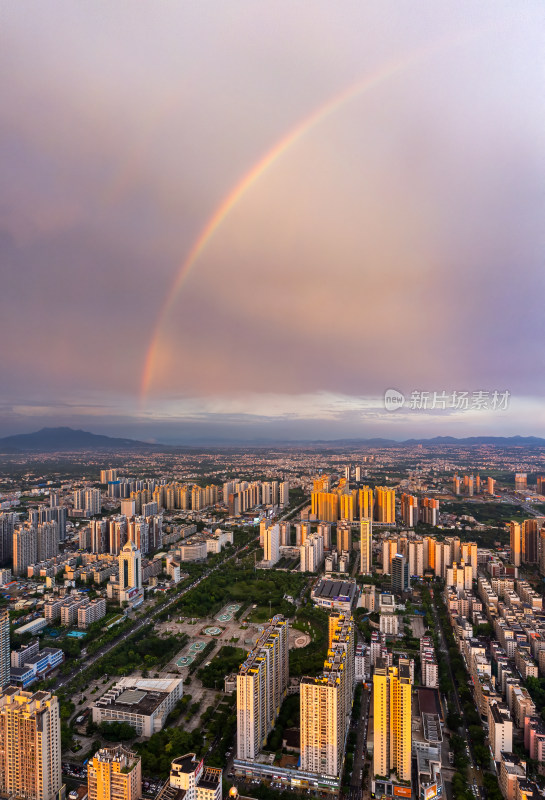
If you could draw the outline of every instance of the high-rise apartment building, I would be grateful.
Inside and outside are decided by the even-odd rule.
[[[424,552],[425,554],[424,541],[422,540],[418,540],[414,541],[412,540],[408,542],[408,546],[409,576],[417,576],[421,577],[424,575],[425,563]]]
[[[280,546],[291,546],[291,522],[287,521],[283,521],[279,523],[280,531]]]
[[[360,521],[360,570],[361,574],[368,575],[372,572],[372,519],[365,519]]]
[[[330,476],[325,475],[321,475],[313,480],[313,492],[329,492],[331,487],[331,481]]]
[[[9,609],[7,607],[0,609],[0,691],[8,686],[10,682],[10,666],[11,662],[10,649],[10,628]]]
[[[5,563],[13,558],[13,536],[16,524],[18,520],[18,515],[13,512],[2,512],[0,515],[0,563]]]
[[[54,521],[38,524],[37,529],[37,561],[45,561],[58,555],[59,549],[59,530],[58,523]]]
[[[383,658],[378,658],[375,665],[373,688],[374,730],[373,771],[375,777],[389,779],[393,772],[396,776],[398,782],[411,782],[411,684],[410,669],[407,664],[401,664],[397,667],[387,665]]]
[[[264,561],[268,563],[270,567],[277,563],[280,557],[280,553],[279,549],[280,545],[280,526],[277,524],[272,524],[264,532]]]
[[[495,481],[492,477],[488,477],[487,480],[487,493],[490,495],[494,495],[495,489]]]
[[[358,492],[358,501],[360,520],[362,519],[373,518],[374,505],[373,490],[368,486],[363,486]]]
[[[446,583],[447,587],[454,587],[459,591],[464,590],[469,591],[472,589],[473,573],[471,565],[467,564],[462,560],[460,563],[455,562],[446,569]]]
[[[260,526],[259,543],[261,548],[264,548],[265,538],[265,531],[271,526],[271,521],[267,519],[262,519],[260,522]]]
[[[57,697],[45,691],[40,691],[33,694],[9,685],[0,695],[0,792],[27,800],[57,800],[61,787],[61,746],[59,705]]]
[[[84,509],[87,516],[94,516],[101,513],[101,493],[100,489],[94,488],[90,488],[85,491],[84,498]]]
[[[425,523],[432,526],[436,526],[438,521],[439,505],[439,499],[427,497],[421,497],[420,504],[419,517],[421,522]]]
[[[527,473],[520,472],[515,474],[515,490],[522,491],[527,490]]]
[[[73,506],[75,511],[83,512],[85,505],[85,489],[76,489],[73,494]]]
[[[357,518],[357,510],[358,494],[356,490],[343,492],[339,496],[339,515],[341,520],[351,522]]]
[[[387,487],[376,487],[375,492],[375,520],[382,523],[390,524],[395,523],[395,490]]]
[[[46,507],[42,506],[38,512],[38,520],[32,519],[31,521],[34,527],[35,525],[53,521],[57,523],[58,527],[60,541],[64,541],[66,536],[67,508],[63,506]]]
[[[108,522],[104,518],[99,520],[90,520],[91,540],[91,552],[99,554],[108,552],[109,547],[108,526]]]
[[[460,553],[458,557],[466,563],[464,564],[470,564],[472,569],[472,575],[473,579],[477,579],[478,559],[478,547],[476,542],[463,542],[460,546]]]
[[[510,545],[511,561],[513,565],[519,567],[521,566],[522,552],[522,536],[521,525],[514,521],[509,522],[510,538]]]
[[[392,558],[391,567],[391,573],[392,587],[393,591],[402,592],[408,591],[410,587],[409,564],[406,556],[399,553]]]
[[[338,524],[336,534],[337,547],[336,547],[338,554],[351,551],[352,543],[352,534],[350,525],[344,525]]]
[[[139,551],[144,554],[150,552],[150,527],[148,521],[142,517],[133,517],[127,521],[127,538],[134,543]]]
[[[538,564],[539,531],[538,520],[534,518],[525,520],[522,524],[521,537],[521,557],[522,563],[533,564]]]
[[[280,506],[284,508],[289,505],[289,481],[284,481],[280,483],[279,492],[279,496]]]
[[[501,752],[512,752],[513,746],[513,722],[508,707],[502,703],[491,700],[488,706],[489,739],[491,751],[495,762],[501,761]]]
[[[296,546],[304,545],[307,539],[311,534],[311,526],[309,522],[304,521],[295,524],[295,540]]]
[[[316,491],[311,492],[311,513],[318,521],[335,522],[339,519],[339,496],[336,492]]]
[[[28,566],[37,562],[37,533],[36,529],[32,524],[25,522],[16,526],[14,530],[13,539],[13,569],[15,574],[21,576],[26,575]]]
[[[324,550],[330,550],[332,545],[331,536],[331,530],[332,528],[331,523],[320,523],[317,527],[317,531],[318,535],[322,536],[323,542]]]
[[[105,469],[100,471],[100,484],[106,484],[117,480],[117,469]]]
[[[286,692],[289,678],[289,653],[288,649],[289,623],[281,615],[273,617],[263,631],[256,644],[237,674],[237,753],[239,759],[254,760],[258,754],[273,726]]]
[[[540,551],[539,570],[541,575],[545,577],[545,527],[540,529]]]
[[[339,775],[343,759],[346,734],[349,725],[354,683],[354,628],[352,618],[338,613],[330,616],[329,633],[329,649],[322,674],[314,678],[303,677],[300,686],[301,731],[300,735],[301,767],[304,771],[335,777]]]
[[[88,764],[88,794],[89,800],[140,800],[142,792],[141,759],[133,752],[121,746],[99,749]]]
[[[118,559],[119,563],[119,593],[120,603],[128,602],[132,607],[143,601],[142,576],[142,561],[140,552],[132,541],[127,541],[122,549]]]
[[[317,534],[311,534],[306,540],[304,544],[300,546],[300,571],[305,572],[316,572],[322,563],[324,556],[323,538]]]
[[[382,545],[382,554],[383,574],[391,574],[391,569],[392,561],[397,552],[398,543],[396,538],[383,540]]]
[[[414,527],[418,521],[418,497],[404,493],[400,497],[400,506],[402,523],[408,527]]]

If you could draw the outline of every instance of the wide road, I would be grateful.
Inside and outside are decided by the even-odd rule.
[[[444,654],[450,677],[453,686],[455,690],[453,696],[455,701],[457,712],[460,717],[463,721],[463,728],[458,729],[458,733],[467,741],[466,754],[469,760],[470,774],[470,778],[471,784],[476,783],[479,788],[482,786],[482,772],[477,768],[472,749],[467,724],[464,712],[459,700],[459,696],[457,690],[457,684],[453,674],[445,638],[435,603],[435,596],[433,593],[432,600],[432,606],[436,629],[438,630],[440,639],[440,647]]]
[[[370,696],[370,692],[364,688],[362,695],[360,707],[357,719],[357,737],[350,788],[344,795],[351,800],[361,800],[362,796],[362,776],[365,758],[366,750]]]

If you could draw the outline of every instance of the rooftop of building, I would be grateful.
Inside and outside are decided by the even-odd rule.
[[[313,595],[322,598],[328,598],[333,600],[338,599],[343,599],[352,600],[356,592],[356,585],[355,581],[348,581],[328,579],[321,579],[313,590]]]
[[[199,787],[211,789],[215,789],[220,783],[222,775],[222,770],[219,768],[204,766],[202,775],[198,783]]]
[[[139,759],[136,753],[120,745],[119,746],[108,748],[101,748],[95,753],[94,758],[101,762],[123,762],[127,761],[130,765],[136,763]]]
[[[435,714],[441,716],[441,709],[438,690],[434,688],[424,687],[418,687],[418,699],[420,711],[421,714]]]
[[[436,714],[422,713],[422,718],[424,738],[431,743],[440,743],[442,740],[441,721],[439,715]]]
[[[184,800],[186,794],[186,790],[170,785],[169,780],[167,780],[157,796],[156,800]]]
[[[506,706],[503,714],[501,710],[497,703],[490,703],[490,709],[494,723],[502,724],[506,721],[506,715],[509,720],[508,710]],[[507,716],[505,713],[507,711]]]
[[[180,681],[174,680],[167,680],[137,679],[123,678],[94,703],[96,707],[122,711],[147,716],[151,715],[162,703]]]
[[[150,716],[161,704],[168,695],[168,693],[162,692],[147,692],[138,690],[126,689],[117,698],[107,699],[103,698],[95,703],[99,707],[114,710],[125,711],[144,716]]]
[[[189,753],[173,759],[171,766],[173,770],[187,774],[194,772],[199,763],[195,753]]]

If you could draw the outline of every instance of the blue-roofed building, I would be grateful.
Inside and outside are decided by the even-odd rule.
[[[43,677],[62,664],[64,660],[63,650],[47,647],[40,651],[37,639],[11,653],[11,666],[10,683],[24,688],[29,685],[35,680]]]

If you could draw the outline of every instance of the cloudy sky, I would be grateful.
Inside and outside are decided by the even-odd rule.
[[[161,441],[228,439],[501,434],[545,434],[545,93],[545,7],[542,0],[485,1],[289,0],[142,3],[106,0],[20,2],[4,3],[0,31],[0,324],[2,329],[0,435],[61,424]],[[406,405],[392,413],[384,410],[383,393],[391,387],[405,394]],[[492,409],[494,392],[509,392],[509,402]],[[471,402],[456,409],[458,393],[466,391]],[[450,399],[432,409],[434,391]],[[489,392],[484,403],[475,402],[476,392]],[[429,392],[422,404],[413,392]]]

